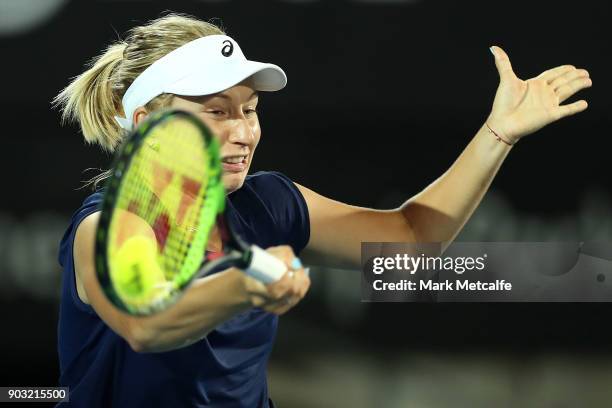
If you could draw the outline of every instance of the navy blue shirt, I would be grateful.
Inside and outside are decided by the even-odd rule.
[[[63,268],[58,337],[58,346],[60,365],[60,385],[70,387],[70,403],[65,405],[91,408],[104,407],[268,407],[266,368],[276,332],[278,317],[255,307],[223,323],[201,340],[187,347],[163,353],[135,353],[126,341],[105,324],[90,306],[82,302],[77,294],[74,272],[73,245],[76,229],[84,218],[100,209],[103,194],[98,192],[88,197],[74,215],[60,245],[59,261]],[[264,247],[289,244],[297,255],[305,247],[309,239],[309,222],[307,206],[300,192],[286,176],[275,172],[260,172],[247,177],[243,186],[228,196],[227,216],[235,230],[248,242]]]

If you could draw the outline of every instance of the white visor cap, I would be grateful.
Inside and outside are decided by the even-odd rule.
[[[123,129],[129,130],[133,128],[132,118],[135,110],[163,93],[187,96],[202,96],[221,92],[251,77],[254,89],[258,91],[276,91],[285,87],[287,78],[283,70],[276,65],[247,60],[236,41],[226,35],[210,35],[190,42],[174,50],[155,62],[141,73],[128,88],[122,100],[125,118],[114,117]]]

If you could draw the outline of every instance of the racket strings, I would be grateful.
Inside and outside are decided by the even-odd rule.
[[[111,257],[118,252],[130,237],[143,236],[154,242],[156,251],[147,253],[149,257],[154,256],[165,282],[159,282],[158,286],[170,282],[175,289],[189,281],[198,268],[205,249],[208,234],[214,223],[206,222],[206,209],[218,210],[207,198],[208,180],[216,173],[209,171],[211,159],[208,155],[205,143],[198,128],[187,120],[174,119],[153,128],[141,146],[133,155],[132,160],[123,179],[116,205],[117,216],[111,226]]]

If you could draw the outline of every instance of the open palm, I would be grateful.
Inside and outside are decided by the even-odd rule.
[[[582,100],[566,105],[560,105],[578,91],[593,86],[588,71],[569,65],[560,66],[546,71],[534,78],[523,80],[517,77],[513,71],[508,55],[499,47],[491,47],[500,78],[500,82],[495,97],[492,110],[487,122],[490,127],[514,143],[524,136],[534,132],[549,124],[562,118],[584,111],[588,106],[586,101]]]

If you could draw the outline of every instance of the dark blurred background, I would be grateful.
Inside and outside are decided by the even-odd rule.
[[[610,3],[592,0],[573,3],[534,1],[481,2],[420,0],[260,0],[125,1],[121,0],[0,0],[1,106],[5,119],[0,150],[5,187],[0,202],[0,300],[2,365],[0,385],[56,385],[59,376],[56,348],[59,278],[57,246],[71,214],[89,192],[78,187],[97,172],[86,168],[106,168],[111,157],[85,144],[76,126],[63,127],[49,101],[83,69],[86,62],[128,29],[171,10],[221,22],[250,59],[273,62],[284,68],[289,78],[287,89],[260,97],[263,136],[252,170],[276,170],[326,196],[353,204],[387,209],[397,206],[443,174],[487,117],[499,79],[488,46],[496,44],[507,50],[518,77],[526,79],[554,66],[569,64],[588,69],[595,85],[578,96],[590,102],[588,111],[560,121],[522,140],[511,152],[484,201],[458,239],[466,241],[559,241],[610,240],[612,229],[612,187],[608,148],[612,122],[610,114]],[[503,406],[540,407],[612,406],[611,303],[458,304],[360,303],[360,272],[313,268],[313,286],[305,302],[281,320],[277,343],[270,364],[270,388],[281,407],[458,407]]]

